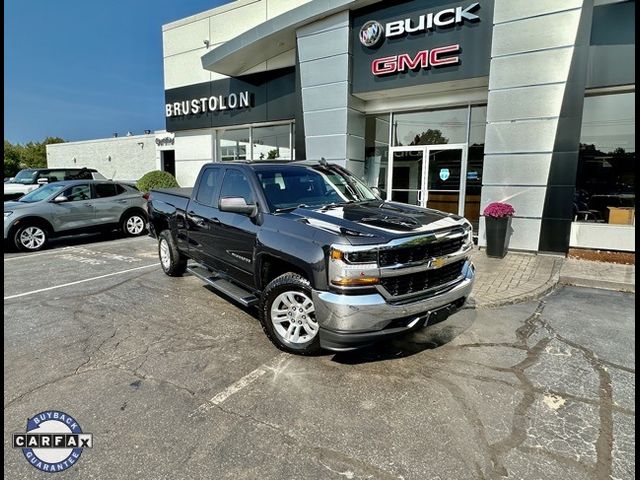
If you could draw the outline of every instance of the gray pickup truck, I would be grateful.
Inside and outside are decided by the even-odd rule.
[[[150,234],[157,238],[160,263],[166,275],[177,276],[188,270],[225,295],[246,306],[258,306],[264,332],[279,349],[298,354],[312,354],[323,348],[337,351],[357,348],[426,326],[462,306],[472,289],[475,270],[469,258],[473,243],[471,223],[459,216],[400,203],[383,201],[355,176],[343,168],[323,162],[304,161],[284,163],[214,163],[203,166],[193,189],[152,190],[147,204]]]

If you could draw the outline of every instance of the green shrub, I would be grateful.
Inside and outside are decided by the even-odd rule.
[[[146,193],[152,189],[161,188],[169,188],[180,187],[174,176],[167,172],[163,171],[151,171],[140,178],[137,183],[138,189]]]

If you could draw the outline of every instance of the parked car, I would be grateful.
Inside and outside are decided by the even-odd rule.
[[[18,172],[18,174],[9,181],[4,183],[4,201],[15,199],[38,188],[41,185],[58,181],[67,180],[89,180],[93,179],[98,180],[106,180],[106,178],[95,169],[83,168],[48,168],[46,169],[24,169]]]
[[[455,215],[405,204],[383,201],[357,177],[339,166],[306,161],[283,163],[216,163],[203,166],[193,189],[152,190],[147,203],[150,234],[157,238],[160,263],[166,275],[179,276],[188,270],[225,295],[246,306],[257,305],[264,332],[278,348],[292,353],[311,354],[323,348],[337,351],[353,349],[417,329],[444,318],[464,304],[471,291],[475,273],[470,258],[473,243],[472,228],[468,220]]]
[[[29,251],[41,250],[51,237],[90,231],[109,231],[119,227],[126,235],[135,236],[143,234],[146,229],[146,201],[142,193],[134,187],[123,183],[110,181],[76,180],[57,182],[43,186],[23,196],[19,200],[4,202],[4,239],[13,242],[18,249]]]

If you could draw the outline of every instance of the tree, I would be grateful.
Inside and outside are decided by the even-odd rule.
[[[47,137],[41,142],[29,142],[23,147],[24,149],[22,161],[23,168],[43,168],[47,166],[46,151],[46,145],[51,144],[62,143],[66,142],[62,138],[56,137]]]
[[[19,145],[14,145],[10,142],[5,139],[4,142],[4,177],[14,177],[21,168],[20,163],[21,165],[22,151],[23,147]]]
[[[444,144],[448,143],[449,139],[444,137],[439,129],[429,129],[420,134],[415,136],[409,145],[429,145]]]
[[[57,137],[47,137],[41,142],[33,142],[31,141],[24,145],[14,144],[5,139],[4,142],[4,176],[7,177],[15,176],[18,171],[24,168],[43,168],[47,166],[46,149],[46,144],[65,143],[64,139]]]
[[[273,150],[269,150],[267,155],[267,159],[271,160],[279,158],[279,149],[271,149]]]

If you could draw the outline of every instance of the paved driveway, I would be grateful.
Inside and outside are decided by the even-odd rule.
[[[633,479],[635,438],[634,295],[566,287],[539,301],[493,309],[464,310],[425,331],[387,345],[356,353],[303,358],[279,352],[267,341],[252,310],[244,310],[210,291],[196,277],[168,278],[158,268],[153,240],[146,238],[73,245],[31,255],[5,254],[4,367],[5,478],[46,478],[10,447],[10,433],[24,431],[26,418],[46,409],[58,409],[73,415],[94,438],[94,448],[85,451],[77,464],[56,478],[360,479],[605,478]]]

